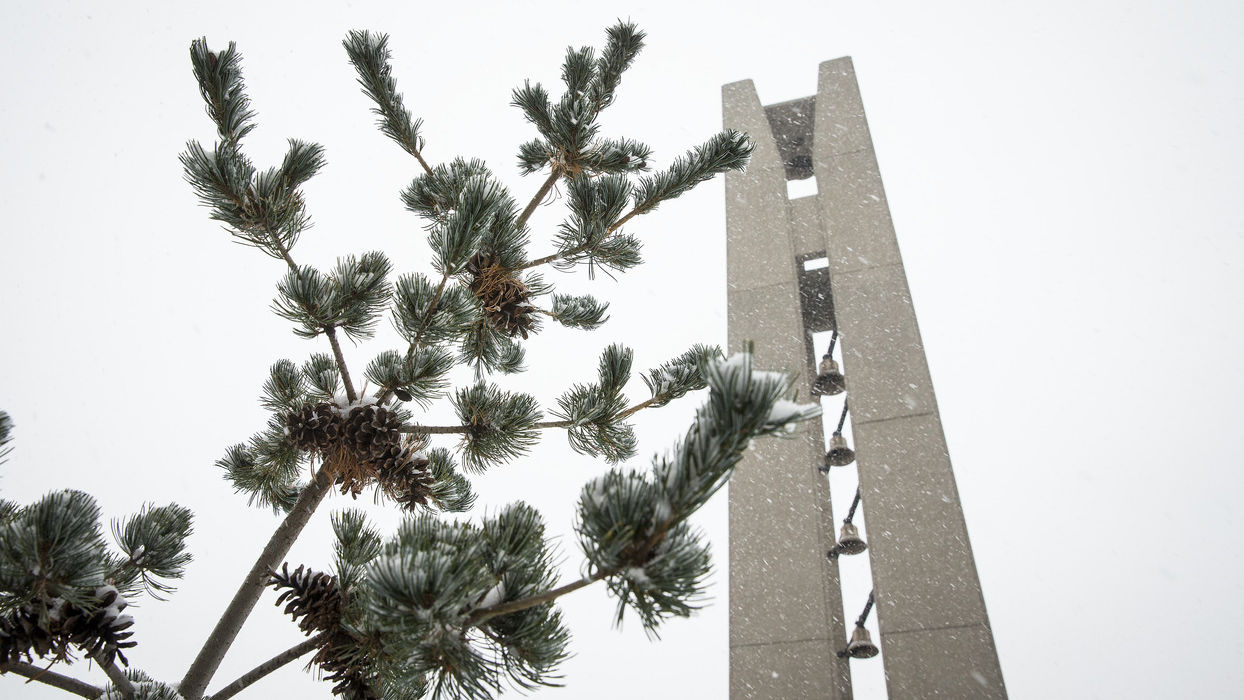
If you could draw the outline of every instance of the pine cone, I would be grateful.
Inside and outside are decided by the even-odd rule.
[[[132,617],[120,613],[129,605],[111,586],[98,589],[97,594],[99,603],[95,610],[89,612],[67,603],[61,624],[61,634],[71,643],[102,664],[107,664],[118,658],[128,667],[128,660],[120,650],[136,646],[136,642],[126,641],[134,634],[128,630],[133,624]]]
[[[307,634],[323,631],[332,631],[338,628],[344,607],[344,602],[335,577],[325,573],[306,570],[300,565],[291,575],[286,562],[279,573],[273,572],[268,584],[279,590],[286,589],[278,597],[276,605],[286,604],[284,612],[298,622],[300,629]]]
[[[127,666],[129,661],[120,650],[136,646],[136,642],[127,640],[133,635],[128,629],[134,624],[130,616],[120,614],[127,604],[114,588],[109,586],[97,589],[98,604],[90,611],[59,599],[53,601],[42,621],[39,613],[27,604],[7,616],[0,618],[0,662],[23,661],[32,662],[34,657],[63,660],[71,658],[70,645],[78,648],[101,663],[111,663],[117,659]]]
[[[350,700],[378,700],[379,696],[372,690],[366,681],[367,671],[363,663],[364,655],[358,653],[358,642],[340,626],[345,607],[345,599],[336,578],[325,573],[306,570],[301,565],[291,574],[287,563],[282,565],[282,572],[272,572],[268,585],[282,591],[276,602],[278,606],[285,604],[284,612],[297,621],[300,629],[307,635],[319,632],[328,632],[312,660],[326,673],[325,679],[334,683],[333,694]]]
[[[30,663],[34,657],[44,658],[55,650],[58,657],[63,657],[64,644],[57,639],[50,629],[51,620],[46,627],[39,624],[38,616],[29,605],[25,605],[6,616],[0,618],[0,663],[25,661]]]
[[[333,405],[329,403],[322,403],[314,405],[308,404],[297,411],[286,416],[286,424],[291,442],[301,450],[324,450],[330,447],[339,437],[341,430],[341,419],[333,409]]]
[[[503,268],[494,256],[479,253],[472,258],[466,268],[472,278],[469,288],[483,307],[488,324],[513,336],[519,333],[526,340],[534,327],[536,308],[527,303],[530,299],[530,289],[515,276],[513,271]]]
[[[379,700],[380,696],[374,692],[364,679],[361,671],[355,667],[348,667],[330,670],[331,661],[320,661],[318,655],[313,661],[317,662],[327,673],[324,679],[335,683],[332,689],[333,694],[348,700]]]
[[[381,406],[355,406],[350,412],[342,431],[342,445],[361,461],[370,461],[384,456],[391,446],[398,445],[401,437],[399,429],[402,425],[396,414]]]
[[[430,461],[411,446],[392,449],[389,454],[377,463],[377,474],[380,485],[384,492],[408,510],[414,510],[417,505],[426,506],[428,498],[431,494],[431,486],[434,480],[429,470]]]

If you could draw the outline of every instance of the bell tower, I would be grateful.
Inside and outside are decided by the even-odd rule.
[[[748,132],[756,146],[749,169],[726,176],[728,315],[730,349],[754,339],[758,365],[803,371],[807,385],[801,396],[820,395],[829,426],[838,425],[827,440],[819,424],[805,423],[792,439],[758,442],[736,471],[729,486],[730,700],[852,699],[851,665],[870,663],[880,649],[889,698],[1006,698],[1006,692],[959,500],[913,306],[851,60],[842,58],[820,64],[816,95],[763,107],[750,79],[723,86],[724,126]],[[840,531],[829,497],[838,472],[857,469],[859,488]],[[847,566],[870,567],[873,592],[866,600],[844,600],[838,571]],[[791,198],[787,182],[814,179],[816,194]],[[830,350],[817,360],[813,339],[831,336]],[[856,529],[866,517],[867,545]]]

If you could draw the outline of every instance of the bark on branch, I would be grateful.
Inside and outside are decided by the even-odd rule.
[[[275,532],[246,577],[179,685],[180,693],[189,700],[199,700],[245,621],[257,603],[271,573],[283,560],[319,504],[328,492],[332,483],[331,477],[322,468],[303,491],[295,505]]]
[[[36,681],[87,698],[99,698],[105,690],[98,687],[77,679],[27,663],[17,662],[0,663],[0,674],[13,673],[28,678],[27,682]]]
[[[262,678],[298,658],[315,649],[328,633],[322,633],[312,637],[293,647],[277,655],[243,675],[211,696],[206,700],[226,700]]]

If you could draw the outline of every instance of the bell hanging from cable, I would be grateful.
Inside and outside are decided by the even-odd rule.
[[[839,369],[838,364],[832,358],[838,335],[836,328],[832,334],[829,346],[818,367],[818,376],[814,382],[810,393],[814,396],[835,395],[842,393],[845,389],[845,378]]]
[[[820,362],[818,370],[818,375],[810,391],[813,396],[834,395],[842,393],[845,389],[845,378],[836,362],[827,353]]]
[[[849,446],[846,440],[839,432],[835,432],[831,437],[829,450],[825,456],[825,463],[827,467],[846,466],[855,461],[855,453]]]
[[[857,625],[854,630],[846,651],[848,656],[852,658],[863,659],[875,657],[879,652],[878,647],[872,642],[869,631],[862,625]]]
[[[836,549],[839,553],[846,555],[857,555],[862,553],[867,550],[867,544],[860,535],[856,526],[852,523],[848,521],[843,523]]]
[[[879,653],[878,647],[872,642],[869,632],[864,626],[875,601],[874,593],[870,592],[868,600],[861,614],[857,620],[850,640],[846,648],[836,652],[837,657],[864,658],[872,658]]]

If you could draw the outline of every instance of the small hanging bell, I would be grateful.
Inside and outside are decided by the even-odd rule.
[[[827,467],[838,466],[845,466],[851,464],[855,459],[855,453],[848,445],[844,437],[839,433],[835,432],[831,437],[829,450],[825,456],[825,463]]]
[[[847,648],[847,655],[852,658],[864,659],[874,657],[879,653],[879,649],[871,640],[869,631],[861,625],[857,625],[854,630],[850,641]]]
[[[867,544],[859,534],[858,529],[853,523],[845,521],[841,529],[838,545],[836,549],[839,553],[847,555],[855,555],[863,553],[867,548]]]
[[[815,396],[826,395],[836,395],[842,393],[845,389],[845,378],[839,369],[837,362],[827,355],[819,362],[818,375],[811,389],[811,394]]]

